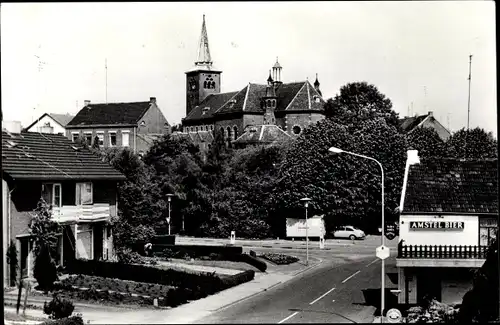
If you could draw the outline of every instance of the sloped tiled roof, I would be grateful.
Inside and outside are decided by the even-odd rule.
[[[75,117],[74,115],[66,114],[61,114],[49,113],[50,116],[56,121],[63,126],[65,126]]]
[[[214,139],[212,131],[199,131],[195,132],[175,132],[171,134],[172,138],[177,139],[181,138],[184,139],[189,139],[194,142],[193,143],[197,144],[202,142],[211,143]]]
[[[398,120],[401,127],[401,129],[405,132],[409,132],[419,125],[423,120],[429,116],[427,113],[426,115],[422,115],[410,117],[406,117]]]
[[[421,158],[420,164],[410,166],[404,204],[403,213],[475,213],[498,214],[498,168],[497,159],[480,160],[428,159]]]
[[[224,93],[213,95],[209,95],[199,106],[195,107],[185,119],[186,121],[207,118],[211,118],[217,115],[238,112],[264,113],[261,107],[261,98],[266,95],[266,85],[249,83],[248,85],[238,92]],[[279,85],[276,90],[277,100],[276,112],[282,111],[313,110],[321,111],[325,102],[311,84],[306,81],[283,84]],[[202,114],[204,107],[210,107],[204,114]],[[316,102],[316,95],[320,102]]]
[[[151,102],[131,102],[129,103],[119,103],[97,104],[90,104],[81,109],[75,117],[69,122],[68,126],[97,125],[135,124],[137,124],[139,120],[146,112],[150,108]]]
[[[189,114],[184,120],[194,120],[205,119],[213,117],[214,112],[220,108],[235,95],[239,92],[228,92],[230,93],[211,94],[206,97],[199,105],[192,109],[192,110]],[[204,112],[203,108],[207,108],[208,109]]]
[[[11,134],[6,132],[2,132],[2,172],[7,174],[14,179],[65,180],[63,179],[86,180],[124,180],[125,176],[88,150],[83,148],[77,148],[75,144],[62,135],[50,134],[43,134],[32,132],[23,132],[19,134]]]
[[[248,126],[242,135],[232,142],[234,144],[268,144],[277,142],[288,141],[291,137],[287,133],[275,125],[259,125],[255,126]]]

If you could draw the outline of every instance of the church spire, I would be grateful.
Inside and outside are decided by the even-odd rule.
[[[203,65],[210,67],[212,64],[212,62],[209,48],[208,37],[206,27],[205,19],[205,15],[203,15],[203,20],[201,33],[198,51],[198,55],[197,60],[195,63],[196,66]]]

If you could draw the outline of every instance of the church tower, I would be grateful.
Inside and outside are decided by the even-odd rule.
[[[214,68],[210,53],[205,19],[205,15],[203,15],[203,20],[197,59],[193,68],[186,72],[186,116],[188,116],[192,109],[201,103],[208,95],[220,93],[220,80],[222,71],[219,71]]]

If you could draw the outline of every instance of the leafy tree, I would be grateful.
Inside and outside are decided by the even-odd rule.
[[[408,149],[417,150],[420,157],[440,157],[444,156],[444,141],[440,138],[438,134],[434,129],[421,127],[415,129],[406,135],[408,143]]]
[[[458,315],[459,323],[469,323],[476,321],[483,323],[497,319],[498,321],[499,287],[499,276],[498,261],[499,255],[497,238],[489,245],[487,253],[486,260],[480,269],[477,270],[474,276],[473,288],[464,295],[461,307]]]
[[[333,118],[338,124],[349,125],[355,124],[359,121],[368,120],[373,120],[379,118],[383,118],[389,126],[393,126],[399,129],[398,114],[392,110],[392,102],[373,85],[366,82],[352,82],[341,87],[340,92],[333,99],[329,99],[325,105],[325,114],[327,118]]]
[[[31,218],[29,226],[29,231],[34,241],[34,252],[35,256],[39,255],[41,248],[48,247],[50,257],[56,256],[57,252],[57,246],[59,235],[62,230],[59,224],[52,220],[52,212],[49,207],[49,205],[42,199],[40,199],[35,210],[31,214]]]
[[[489,158],[497,158],[498,156],[497,146],[498,146],[497,140],[493,137],[492,132],[488,133],[483,129],[478,127],[476,128],[467,130],[464,128],[454,133],[447,141],[445,146],[446,150],[446,154],[448,157],[463,158],[472,158],[476,159]]]
[[[380,161],[384,168],[385,178],[385,212],[387,221],[397,218],[394,211],[398,204],[405,164],[406,142],[404,137],[393,127],[387,124],[383,118],[373,120],[363,120],[350,127],[336,123],[335,119],[326,119],[304,130],[287,152],[279,173],[279,177],[273,192],[269,206],[279,207],[275,212],[275,231],[283,231],[285,222],[281,216],[303,218],[304,209],[300,199],[307,196],[313,200],[309,207],[310,215],[325,214],[327,232],[336,224],[347,222],[365,228],[377,228],[380,224],[381,196],[381,175],[379,167],[375,162],[345,154],[332,154],[327,150],[332,146],[348,151],[372,157]]]
[[[34,249],[33,249],[35,257],[34,276],[36,278],[40,288],[46,291],[50,289],[54,281],[57,280],[57,271],[54,257],[57,253],[57,249],[58,237],[61,232],[61,228],[58,223],[52,220],[52,214],[46,202],[41,198],[37,205],[37,207],[32,214],[32,218],[29,225],[29,230],[34,242]]]
[[[172,126],[171,131],[172,132],[182,132],[182,124],[176,124]]]

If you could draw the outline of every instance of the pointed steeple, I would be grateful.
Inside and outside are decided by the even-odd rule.
[[[278,86],[281,84],[282,84],[281,77],[281,73],[282,67],[279,63],[278,61],[278,57],[276,57],[276,62],[272,68],[273,74],[274,85],[277,87]]]
[[[318,75],[316,72],[316,79],[314,83],[314,87],[316,91],[320,94],[321,97],[322,95],[322,94],[319,87],[320,87],[320,82],[318,80]]]
[[[268,85],[272,85],[273,83],[273,79],[271,75],[271,70],[269,70],[269,76],[267,80]]]
[[[205,15],[203,15],[203,20],[201,33],[198,51],[198,55],[197,60],[194,65],[198,66],[203,65],[209,67],[213,64],[212,63],[209,47],[208,38],[205,20]]]

